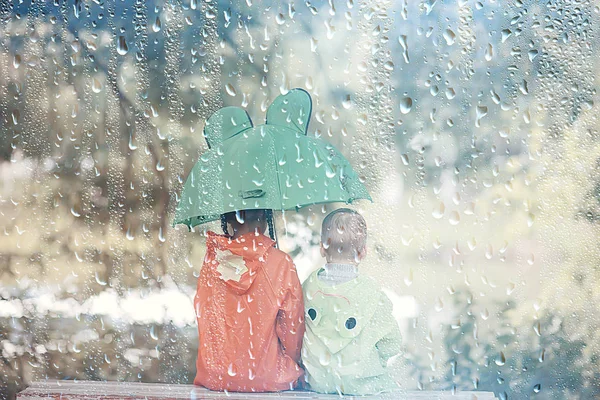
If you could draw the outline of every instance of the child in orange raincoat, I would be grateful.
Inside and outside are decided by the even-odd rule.
[[[221,218],[225,236],[208,232],[206,257],[198,280],[197,291],[194,302],[198,324],[199,340],[197,371],[194,383],[211,389],[246,392],[265,392],[294,389],[303,372],[299,366],[301,345],[304,333],[304,308],[302,290],[294,264],[289,256],[276,248],[273,240],[263,234],[272,215],[270,210],[244,210],[226,214]],[[229,226],[232,233],[228,236]]]

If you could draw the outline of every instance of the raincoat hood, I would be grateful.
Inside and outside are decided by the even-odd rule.
[[[306,372],[306,380],[313,390],[324,393],[338,393],[358,395],[368,395],[396,389],[397,387],[386,362],[399,352],[401,340],[398,326],[392,314],[393,308],[391,303],[373,279],[360,275],[353,280],[333,286],[320,282],[316,270],[305,282],[303,286],[307,322],[302,353],[302,359]]]
[[[257,275],[257,272],[264,260],[264,256],[270,248],[274,246],[275,242],[266,236],[261,234],[248,233],[235,239],[223,235],[219,235],[213,232],[208,232],[207,245],[208,249],[207,254],[208,265],[215,270],[216,274],[225,282],[228,288],[237,294],[242,294],[248,291]]]
[[[297,380],[303,373],[299,366],[302,339],[304,334],[304,308],[302,290],[293,261],[288,255],[274,247],[274,242],[264,235],[246,234],[234,239],[210,232],[207,238],[207,253],[200,271],[194,304],[198,326],[198,352],[195,383],[217,391],[256,392],[288,390],[296,386]]]

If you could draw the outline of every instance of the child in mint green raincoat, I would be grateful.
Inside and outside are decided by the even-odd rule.
[[[398,389],[387,361],[400,352],[401,337],[398,325],[392,314],[392,304],[373,279],[358,274],[358,264],[365,257],[367,232],[364,218],[358,213],[349,209],[338,209],[327,216],[323,222],[321,240],[321,253],[327,260],[325,266],[312,273],[303,285],[306,315],[306,329],[303,344],[302,359],[306,372],[306,380],[312,390],[319,392],[359,395],[375,394]]]

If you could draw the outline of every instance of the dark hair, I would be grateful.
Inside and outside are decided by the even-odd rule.
[[[228,227],[227,218],[226,214],[222,214],[220,218],[221,222],[221,227],[225,236],[230,236],[230,235],[228,231]]]
[[[269,231],[269,235],[272,240],[276,241],[273,217],[273,211],[270,209],[266,210],[265,209],[266,218],[268,226]]]
[[[257,209],[251,211],[263,211],[265,216],[269,231],[269,235],[272,240],[276,240],[275,234],[274,221],[273,210],[269,209]],[[225,236],[231,236],[228,230],[228,221],[236,212],[229,212],[231,213],[222,214],[220,219],[221,221],[221,227]]]

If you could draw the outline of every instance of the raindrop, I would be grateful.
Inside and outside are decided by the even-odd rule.
[[[458,225],[460,221],[460,216],[458,212],[456,211],[452,211],[450,215],[449,221],[451,225]]]
[[[398,38],[398,40],[400,44],[403,49],[403,57],[406,64],[407,62],[407,65],[410,61],[408,51],[407,35],[400,35]]]
[[[488,111],[488,107],[486,106],[477,106],[476,109],[476,120],[475,125],[476,127],[480,127],[480,123],[481,119],[487,115]]]
[[[506,360],[505,356],[503,352],[500,352],[500,353],[496,359],[495,360],[496,365],[501,366],[505,365],[506,361]]]
[[[317,48],[318,44],[318,40],[316,38],[312,37],[311,36],[310,43],[311,52],[316,53]]]
[[[228,82],[225,87],[226,91],[229,96],[235,97],[237,93],[236,92],[235,88],[230,84]]]
[[[229,376],[233,377],[237,375],[237,372],[234,367],[232,363],[230,363],[227,371]]]
[[[519,85],[519,89],[522,93],[526,95],[529,94],[528,85],[527,81],[524,78],[521,83]]]
[[[326,366],[330,364],[331,362],[331,357],[330,352],[326,351],[322,351],[324,352],[320,352],[319,359],[319,363],[324,366]]]
[[[400,102],[400,110],[402,114],[407,114],[411,111],[413,103],[413,101],[411,97],[404,97]]]
[[[99,276],[98,272],[96,270],[95,275],[95,279],[98,284],[102,286],[106,286],[107,284],[107,282],[102,280]]]
[[[15,54],[13,58],[13,65],[15,69],[18,69],[20,67],[22,60],[20,55],[19,54]]]
[[[157,341],[158,339],[158,334],[157,334],[155,325],[152,325],[150,329],[150,336],[153,340]]]
[[[162,26],[161,21],[159,17],[158,15],[152,25],[152,31],[155,32],[155,33],[160,31]]]
[[[413,272],[412,268],[409,268],[409,271],[407,276],[405,276],[404,281],[405,285],[407,286],[411,286],[413,282]]]
[[[437,219],[441,219],[444,215],[445,211],[445,206],[443,202],[440,202],[436,208],[432,211],[432,216]]]
[[[352,106],[352,102],[351,97],[350,95],[346,95],[343,101],[342,100],[342,105],[344,109],[350,109]]]
[[[440,297],[438,297],[435,302],[435,304],[434,306],[436,311],[439,312],[444,308],[444,305]]]
[[[528,52],[528,57],[531,62],[538,56],[538,50],[533,49]]]
[[[426,15],[429,15],[436,4],[437,2],[437,0],[426,0],[424,3],[424,4],[426,11]]]
[[[12,111],[11,116],[12,122],[14,126],[18,125],[20,117],[20,113],[18,109],[17,111],[16,109]]]
[[[537,384],[535,385],[534,385],[533,389],[534,393],[539,393],[541,390],[541,384]]]
[[[205,12],[206,19],[215,19],[217,16],[217,14],[211,9],[210,9]]]
[[[118,37],[117,50],[118,54],[123,56],[127,54],[128,52],[128,46],[125,37],[121,35],[121,36]]]
[[[534,324],[533,328],[537,336],[541,336],[541,325],[539,321],[538,321]]]
[[[450,29],[446,29],[443,34],[443,36],[445,40],[447,45],[450,46],[454,44],[456,39],[456,34]]]
[[[483,320],[487,320],[488,319],[490,314],[489,313],[488,309],[486,308],[481,312],[481,316]]]
[[[92,78],[92,91],[95,93],[100,93],[102,90],[103,86],[99,79],[95,78]]]
[[[488,44],[488,45],[485,51],[485,57],[486,61],[491,61],[494,55],[494,50],[492,44]]]

